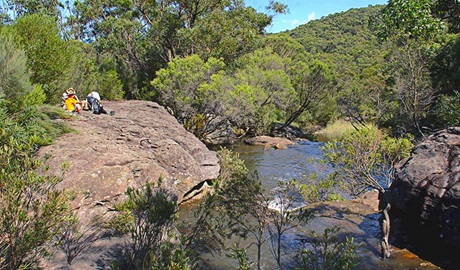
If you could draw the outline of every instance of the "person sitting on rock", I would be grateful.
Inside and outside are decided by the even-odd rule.
[[[89,109],[95,114],[107,114],[107,112],[103,107],[100,102],[101,99],[99,93],[95,91],[93,91],[87,95],[86,100],[88,108]]]
[[[64,107],[66,111],[71,112],[75,112],[79,114],[80,114],[81,110],[81,105],[79,100],[75,93],[75,91],[71,88],[70,88],[66,90],[66,91],[63,95],[64,103]]]

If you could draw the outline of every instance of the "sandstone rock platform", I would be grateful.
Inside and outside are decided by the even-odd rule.
[[[114,111],[115,115],[105,114],[97,115],[87,111],[82,111],[81,115],[66,120],[68,124],[76,132],[66,134],[58,138],[53,144],[39,149],[38,156],[50,155],[49,164],[51,174],[60,175],[62,171],[61,167],[63,163],[68,163],[68,168],[57,187],[72,192],[74,196],[73,207],[81,212],[92,212],[99,206],[103,206],[107,211],[123,195],[128,187],[139,187],[148,182],[156,183],[161,176],[163,180],[163,185],[171,190],[177,197],[179,203],[186,201],[195,195],[207,182],[217,178],[220,168],[216,153],[210,150],[192,134],[188,132],[161,106],[154,102],[140,101],[127,101],[113,102],[103,101],[102,104],[107,111]]]

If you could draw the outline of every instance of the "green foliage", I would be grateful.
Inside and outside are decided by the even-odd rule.
[[[439,89],[441,93],[450,94],[452,91],[460,89],[460,73],[457,67],[460,65],[460,35],[456,34],[457,35],[449,35],[445,36],[445,40],[437,53],[435,58],[430,69],[433,80],[433,84]]]
[[[167,40],[176,45],[173,34],[174,28],[167,29],[177,21],[173,16],[169,16],[170,21],[163,17],[170,9],[160,11],[160,6],[155,3],[145,2],[134,3],[130,1],[101,1],[80,1],[75,1],[75,11],[72,15],[72,24],[70,24],[69,35],[89,43],[94,43],[93,47],[99,55],[110,55],[116,60],[118,76],[123,82],[123,89],[129,99],[140,98],[139,90],[153,78],[155,71],[166,64],[163,44],[159,39],[165,39],[163,35],[167,36]],[[156,27],[161,25],[161,31]],[[149,33],[145,30],[150,29]]]
[[[388,111],[393,116],[384,124],[393,126],[395,131],[401,134],[408,132],[421,136],[425,136],[422,124],[427,117],[428,110],[433,104],[438,90],[432,85],[449,85],[450,79],[443,82],[440,78],[445,76],[438,72],[445,67],[441,57],[438,57],[438,61],[433,61],[439,45],[435,42],[442,41],[441,34],[444,34],[444,24],[433,13],[435,1],[426,0],[408,1],[395,0],[389,2],[388,6],[384,9],[380,17],[379,36],[394,42],[395,48],[389,55],[386,68],[389,74],[387,82],[395,97],[396,106]],[[435,74],[434,81],[431,74]]]
[[[110,71],[116,67],[111,66],[107,68],[105,63],[111,59],[105,55],[98,55],[92,46],[90,45],[75,41],[69,41],[65,44],[72,53],[70,61],[68,64],[68,69],[62,78],[62,88],[58,93],[62,94],[66,88],[72,87],[76,92],[77,96],[83,98],[93,91],[99,92],[102,98],[107,99],[114,97],[122,97],[123,93],[121,89],[121,83],[118,78],[118,74]]]
[[[40,259],[44,257],[49,253],[44,244],[51,240],[54,236],[58,234],[64,215],[68,211],[68,207],[66,199],[61,192],[55,190],[55,185],[61,179],[54,177],[48,177],[40,176],[32,172],[36,167],[35,161],[23,161],[21,171],[17,168],[2,167],[9,171],[2,170],[0,177],[2,180],[0,187],[1,196],[0,194],[0,233],[2,236],[2,241],[0,245],[0,252],[3,259],[0,263],[0,268],[11,269],[22,269],[25,267],[33,267],[38,265]]]
[[[292,37],[286,33],[280,33],[278,34],[270,35],[263,39],[263,43],[264,47],[268,47],[272,48],[273,52],[285,59],[291,59],[298,62],[307,60],[313,56],[306,52],[304,47],[299,41],[299,40]],[[289,64],[287,67],[288,69],[293,68]]]
[[[41,13],[55,18],[56,20],[60,15],[60,8],[64,7],[60,1],[56,0],[37,1],[17,0],[12,0],[10,1],[2,2],[2,6],[3,5],[14,13],[13,18],[22,17],[28,14],[32,14]]]
[[[248,261],[247,253],[246,249],[242,248],[239,247],[238,243],[235,243],[231,249],[231,253],[228,255],[229,257],[237,260],[238,262],[239,267],[238,270],[249,270],[251,269],[251,265]]]
[[[183,243],[186,241],[182,239],[175,239],[176,243],[165,242],[161,245],[160,250],[161,254],[160,257],[151,257],[150,260],[156,263],[149,269],[156,270],[188,270],[192,269],[193,264],[189,256],[189,252],[184,248]],[[153,256],[153,254],[150,255]]]
[[[28,58],[27,65],[31,72],[31,81],[35,84],[41,84],[46,95],[48,103],[57,103],[61,97],[61,90],[69,87],[63,83],[67,80],[63,80],[69,70],[69,65],[73,64],[72,60],[73,50],[60,38],[58,29],[54,18],[40,14],[28,15],[17,20],[12,28],[19,43],[25,51]]]
[[[248,175],[249,171],[245,165],[244,161],[239,158],[238,154],[234,153],[226,148],[222,148],[218,153],[221,169],[219,176],[219,181],[223,184],[231,181],[235,179],[239,179],[243,178]]]
[[[340,171],[344,190],[353,197],[361,194],[370,188],[376,189],[383,193],[392,181],[394,167],[397,162],[408,156],[413,146],[410,140],[405,138],[392,138],[373,126],[367,126],[344,134],[340,141],[329,142],[323,147],[325,159]]]
[[[253,8],[246,7],[242,1],[218,1],[204,0],[151,2],[105,1],[77,1],[75,5],[75,12],[72,17],[69,33],[82,40],[94,43],[99,52],[110,53],[117,59],[117,63],[120,67],[119,78],[123,80],[124,90],[128,98],[143,98],[152,97],[149,82],[154,78],[156,72],[178,57],[186,57],[193,54],[198,54],[204,59],[213,58],[221,58],[229,64],[237,60],[239,56],[253,50],[257,45],[264,27],[271,23],[271,17],[261,13],[257,13]],[[282,8],[277,7],[275,12],[282,12]]]
[[[2,100],[4,105],[8,102],[8,107],[13,110],[20,110],[24,105],[24,96],[30,94],[33,90],[29,77],[30,75],[27,69],[26,62],[27,64],[27,58],[23,50],[22,50],[16,46],[11,37],[2,33],[0,36],[0,100]]]
[[[333,14],[298,27],[288,32],[290,36],[303,45],[305,51],[310,54],[310,59],[301,60],[297,62],[310,63],[312,58],[320,61],[330,69],[335,77],[332,86],[326,86],[327,95],[314,109],[309,111],[311,119],[313,125],[319,124],[323,126],[335,117],[341,114],[352,119],[357,119],[361,116],[367,120],[369,117],[380,116],[382,106],[392,99],[382,101],[381,93],[385,91],[385,76],[381,68],[385,60],[385,55],[388,50],[387,45],[380,42],[374,32],[375,24],[375,19],[384,6],[380,5],[357,9],[352,9],[345,12]],[[318,93],[324,94],[324,90]]]
[[[392,95],[387,86],[388,76],[389,72],[385,72],[383,59],[363,69],[359,75],[357,74],[353,76],[344,89],[339,94],[338,102],[340,110],[348,117],[352,123],[362,125],[367,122],[376,123],[382,122],[382,119],[388,119],[394,117],[391,113],[395,103],[395,99]]]
[[[443,25],[440,20],[434,17],[431,12],[431,0],[414,0],[410,1],[400,0],[391,0],[384,9],[380,18],[382,22],[380,26],[379,33],[380,37],[384,38],[403,39],[399,42],[407,43],[407,39],[428,39],[432,38],[439,33],[443,29]]]
[[[312,159],[308,161],[316,166],[317,172],[311,173],[305,176],[305,178],[299,185],[299,189],[300,193],[306,202],[309,204],[322,201],[326,201],[343,200],[340,194],[337,193],[337,189],[339,185],[338,176],[338,172],[326,173],[325,169],[326,165],[326,161],[322,160],[316,161]]]
[[[454,90],[454,94],[450,96],[448,95],[443,95],[439,97],[434,108],[432,112],[433,121],[436,126],[442,128],[453,126],[460,126],[460,116],[458,112],[460,111],[460,93]]]
[[[282,255],[283,249],[281,240],[284,234],[290,230],[296,228],[312,219],[313,215],[311,210],[302,207],[298,208],[296,202],[299,192],[298,182],[292,180],[287,182],[279,182],[277,190],[274,195],[274,201],[277,209],[271,208],[269,204],[268,208],[271,210],[268,215],[269,223],[267,226],[270,238],[271,247],[276,261],[279,268],[283,269]]]
[[[354,269],[358,264],[357,255],[355,249],[354,239],[347,237],[344,242],[340,241],[335,235],[340,231],[338,227],[325,228],[323,235],[319,236],[314,232],[311,233],[311,237],[315,239],[310,250],[306,248],[300,252],[299,257],[298,265],[295,269],[316,270],[349,270]]]
[[[432,6],[431,7],[433,15],[441,19],[448,24],[448,28],[449,32],[454,33],[458,33],[460,29],[460,7],[457,0],[436,0],[431,2]]]
[[[116,71],[114,70],[110,70],[103,74],[103,77],[99,87],[99,93],[104,99],[111,100],[121,100],[124,94],[123,87],[121,82]]]
[[[262,251],[262,246],[269,240],[277,264],[282,270],[282,256],[283,248],[281,241],[283,234],[307,221],[312,217],[310,211],[295,208],[295,198],[298,193],[297,183],[293,180],[286,183],[281,182],[273,195],[278,208],[277,210],[270,206],[271,197],[263,189],[257,173],[251,174],[247,171],[246,167],[237,155],[226,149],[221,149],[219,153],[222,169],[219,181],[215,187],[215,211],[222,212],[223,216],[219,219],[225,223],[222,228],[228,238],[235,236],[248,240],[250,244],[247,248],[253,245],[256,247],[257,256],[254,260],[257,269],[261,269]],[[238,260],[242,270],[250,266],[249,260],[246,253],[238,246],[232,246],[230,256]]]
[[[223,9],[213,11],[202,19],[196,21],[196,26],[185,30],[184,33],[190,33],[190,42],[193,49],[206,59],[210,57],[221,59],[230,66],[233,66],[233,62],[243,55],[251,52],[257,48],[261,37],[262,29],[270,24],[271,18],[262,13],[258,13],[255,9],[246,7],[238,3],[235,8],[228,10]]]
[[[229,165],[227,170],[228,172],[219,184],[216,189],[218,204],[218,209],[223,212],[229,237],[235,235],[246,239],[247,238],[251,239],[251,243],[255,245],[257,249],[257,256],[256,260],[257,269],[261,269],[261,261],[262,257],[261,250],[262,246],[266,241],[265,233],[269,222],[269,212],[267,199],[264,194],[260,181],[256,175],[249,174],[244,167],[236,154],[232,154],[229,150],[221,150],[219,155],[221,159],[226,159],[225,164]]]
[[[388,110],[393,116],[384,123],[388,126],[392,126],[394,133],[402,135],[409,133],[424,136],[424,131],[422,127],[423,122],[426,118],[429,110],[435,100],[437,90],[433,86],[429,69],[432,64],[433,58],[434,44],[424,44],[415,40],[411,40],[403,46],[396,47],[388,57],[388,63],[386,67],[388,78],[388,96],[394,100],[396,106]]]
[[[326,57],[329,55],[328,59],[319,59],[324,61],[329,60],[333,62],[347,60],[356,59],[356,63],[344,66],[340,68],[347,68],[359,66],[366,63],[373,62],[372,57],[378,49],[377,41],[369,26],[373,24],[373,20],[379,13],[384,6],[381,5],[364,8],[354,9],[344,12],[329,15],[319,20],[315,20],[289,31],[290,36],[297,40],[304,46],[306,51],[314,54],[318,54],[322,57]]]
[[[69,212],[69,207],[65,194],[56,190],[55,185],[62,179],[59,177],[46,175],[46,164],[32,157],[37,145],[48,141],[48,136],[32,112],[26,111],[17,113],[13,116],[0,109],[0,142],[1,146],[0,151],[0,233],[2,237],[0,244],[0,252],[2,260],[0,260],[0,269],[20,269],[37,267],[40,259],[49,254],[45,244],[58,234],[62,223]],[[41,170],[41,174],[36,173]]]
[[[293,85],[296,93],[292,102],[292,104],[287,110],[288,118],[284,121],[285,125],[289,125],[297,119],[302,114],[307,111],[317,114],[318,118],[327,118],[323,121],[328,122],[329,120],[326,115],[334,114],[330,111],[335,107],[333,106],[324,110],[320,114],[317,110],[320,104],[324,102],[330,95],[335,95],[335,88],[336,78],[332,69],[326,64],[318,60],[313,60],[301,59],[308,62],[299,61],[295,63],[294,67],[289,72],[290,77],[293,78]]]
[[[121,269],[189,269],[189,261],[186,250],[181,247],[181,242],[173,235],[173,225],[177,218],[177,203],[172,196],[167,190],[160,187],[156,187],[148,182],[145,186],[139,189],[128,188],[126,194],[129,199],[116,207],[121,212],[111,221],[112,227],[123,233],[128,234],[130,238],[128,249],[119,259],[115,264]],[[161,186],[161,178],[159,182]]]
[[[46,100],[46,96],[41,85],[34,85],[33,90],[29,93],[23,97],[23,102],[25,107],[29,107],[37,105],[43,105]]]
[[[269,132],[273,122],[282,119],[276,119],[288,109],[295,94],[293,86],[289,77],[286,73],[284,60],[279,56],[273,53],[270,47],[256,51],[241,58],[241,66],[233,75],[233,85],[228,94],[230,100],[227,108],[227,112],[230,117],[231,121],[239,127],[249,131],[254,134],[261,134]]]
[[[152,81],[152,85],[156,90],[158,94],[157,99],[163,104],[171,109],[175,117],[186,126],[188,130],[193,131],[201,138],[207,131],[200,128],[202,121],[207,121],[206,117],[210,116],[221,115],[219,101],[220,94],[217,89],[207,86],[215,74],[221,74],[224,65],[222,61],[212,58],[205,62],[197,55],[193,55],[185,58],[177,58],[172,62],[169,63],[167,68],[157,71],[157,78]],[[197,117],[200,118],[197,122]]]

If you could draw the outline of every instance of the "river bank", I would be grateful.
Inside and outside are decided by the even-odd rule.
[[[382,261],[380,254],[380,243],[381,235],[380,231],[377,192],[371,192],[358,199],[343,201],[318,203],[308,206],[315,211],[315,218],[302,227],[291,230],[282,238],[286,254],[286,264],[292,264],[295,260],[295,253],[304,246],[308,246],[315,240],[307,235],[312,230],[321,235],[327,227],[338,226],[342,229],[337,236],[341,239],[352,236],[356,245],[359,261],[358,269],[443,269],[402,247],[392,246],[392,257]],[[239,154],[240,158],[244,160],[249,170],[257,171],[261,182],[267,193],[278,187],[278,182],[293,179],[301,179],[311,172],[327,173],[331,168],[314,162],[323,158],[321,148],[325,143],[301,140],[283,150],[268,148],[263,145],[249,145],[242,142],[227,147]],[[216,257],[207,254],[204,259],[209,269],[233,269],[237,266],[235,261],[223,255]],[[268,245],[263,248],[264,263],[264,269],[275,269],[276,265]],[[254,258],[256,249],[248,248],[248,255]],[[184,206],[180,213],[189,213],[191,208]],[[229,240],[230,244],[236,240]]]

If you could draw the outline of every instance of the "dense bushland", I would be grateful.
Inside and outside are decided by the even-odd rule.
[[[1,2],[0,11],[0,168],[0,269],[33,268],[47,252],[46,245],[70,221],[75,220],[67,207],[67,195],[53,189],[61,176],[46,175],[46,161],[39,161],[32,157],[38,147],[52,142],[53,138],[68,130],[49,121],[49,117],[67,117],[55,107],[64,89],[74,87],[80,97],[97,90],[104,99],[149,99],[164,105],[189,130],[204,140],[215,131],[229,130],[242,134],[266,134],[290,125],[312,130],[339,119],[347,119],[356,131],[339,135],[342,140],[327,145],[327,158],[349,176],[349,182],[334,178],[334,184],[327,178],[316,189],[289,184],[283,189],[298,188],[308,199],[337,198],[329,189],[338,183],[353,196],[368,188],[377,188],[385,199],[386,189],[381,184],[382,178],[391,181],[391,170],[396,161],[404,157],[411,145],[408,138],[422,138],[433,130],[460,123],[459,104],[459,22],[458,1],[390,0],[387,5],[356,9],[328,16],[284,33],[268,34],[264,31],[276,14],[288,11],[284,5],[271,0],[268,14],[260,13],[242,1],[212,1],[208,0],[139,2],[133,1],[106,1],[46,2],[12,0]],[[214,193],[200,210],[193,238],[198,242],[177,240],[180,245],[157,246],[159,234],[150,239],[155,247],[134,244],[128,254],[132,268],[144,263],[190,267],[194,264],[186,258],[190,255],[179,253],[181,245],[188,247],[206,239],[205,232],[216,237],[206,242],[213,247],[220,245],[218,234],[252,235],[257,247],[283,233],[287,228],[305,220],[274,214],[266,209],[266,199],[256,177],[246,173],[235,158],[227,157],[221,161],[239,169],[223,171]],[[124,210],[132,215],[138,213],[150,223],[151,200],[158,199],[171,207],[161,231],[168,232],[176,210],[166,194],[147,186],[145,190],[127,192],[130,200]],[[228,217],[239,215],[250,216],[255,223],[231,222],[209,225],[215,206]],[[247,267],[247,257],[241,247],[234,247],[233,254],[240,262],[242,268]],[[277,265],[282,268],[280,244],[274,240],[272,244]],[[135,240],[139,225],[126,228]],[[171,258],[153,263],[151,256],[161,256]],[[382,213],[387,215],[389,204],[382,204]],[[244,194],[234,189],[238,186],[247,187]],[[134,224],[145,220],[130,216]],[[260,268],[260,256],[253,260]],[[289,192],[277,196],[289,196]]]
[[[457,116],[446,116],[445,109],[455,105],[455,92],[458,88],[457,42],[458,16],[455,12],[456,5],[447,5],[445,1],[414,1],[404,9],[402,1],[389,1],[388,6],[372,6],[331,15],[282,33],[268,35],[264,30],[278,13],[287,12],[286,6],[271,1],[267,14],[258,12],[241,1],[219,1],[195,0],[190,6],[187,1],[161,1],[152,3],[122,2],[104,2],[80,1],[64,4],[53,2],[46,4],[10,1],[2,2],[0,31],[8,34],[27,56],[27,67],[34,87],[41,87],[48,104],[58,103],[62,90],[72,86],[81,97],[94,90],[107,99],[129,98],[154,100],[167,107],[188,129],[204,140],[216,130],[230,130],[252,134],[264,134],[291,124],[307,129],[313,129],[332,121],[346,117],[357,124],[371,123],[390,130],[392,135],[403,136],[408,132],[420,138],[434,129],[458,123]],[[433,117],[439,113],[444,117]],[[276,121],[283,125],[272,125]]]

